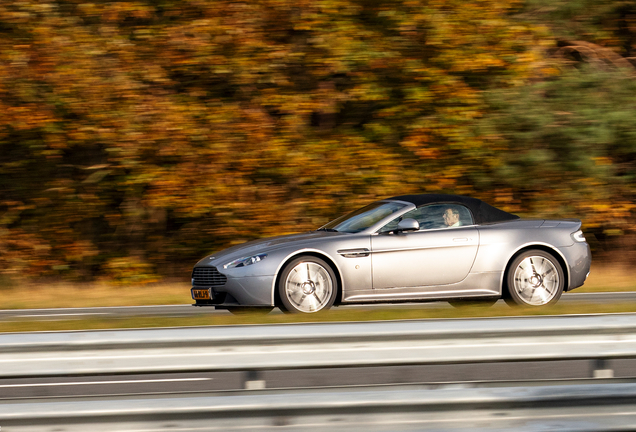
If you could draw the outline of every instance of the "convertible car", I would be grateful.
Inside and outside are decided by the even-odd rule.
[[[191,294],[197,306],[210,306],[238,313],[248,310],[268,312],[276,306],[289,313],[312,313],[342,304],[382,302],[388,303],[444,300],[456,305],[466,302],[494,302],[501,298],[511,305],[540,306],[557,302],[563,292],[582,286],[589,273],[591,261],[590,249],[581,230],[581,221],[574,219],[554,220],[524,219],[491,206],[478,199],[457,195],[424,194],[398,196],[378,201],[337,219],[314,231],[253,241],[218,252],[199,261],[193,269]]]

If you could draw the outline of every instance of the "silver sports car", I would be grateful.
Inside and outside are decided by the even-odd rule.
[[[442,300],[456,304],[467,301],[493,302],[502,297],[510,304],[537,306],[555,303],[563,293],[583,285],[589,273],[591,261],[590,249],[581,230],[581,220],[524,219],[491,206],[478,199],[457,195],[424,194],[399,196],[375,202],[331,222],[315,231],[253,241],[221,251],[198,262],[192,272],[192,297],[198,306],[211,306],[236,312],[247,310],[270,310],[277,306],[287,312],[313,313],[340,304],[383,302],[387,303]]]

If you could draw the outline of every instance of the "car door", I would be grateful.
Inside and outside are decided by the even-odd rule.
[[[479,232],[473,224],[473,219],[468,209],[458,204],[446,205],[434,204],[415,209],[390,223],[371,238],[372,280],[374,289],[421,287],[453,284],[461,281],[468,275],[475,259],[479,243]],[[405,218],[414,218],[420,223],[420,230],[411,232],[395,233],[398,221]],[[449,208],[458,213],[461,221],[451,227],[445,224],[444,214]]]

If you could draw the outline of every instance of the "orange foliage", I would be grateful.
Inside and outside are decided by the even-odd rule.
[[[483,91],[525,83],[540,56],[535,29],[509,17],[519,4],[505,0],[446,1],[298,0],[265,0],[253,2],[177,0],[91,3],[29,0],[0,6],[0,273],[58,274],[86,278],[101,274],[126,279],[131,271],[185,274],[193,260],[207,252],[256,237],[313,229],[343,213],[377,198],[411,192],[440,191],[474,193],[510,209],[510,194],[479,188],[474,179],[486,176],[499,164],[499,154],[488,140],[474,132],[475,121],[487,114]]]

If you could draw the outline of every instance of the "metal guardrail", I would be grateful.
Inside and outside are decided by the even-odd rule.
[[[0,406],[0,424],[13,431],[36,430],[46,424],[46,430],[85,431],[88,427],[92,431],[199,431],[268,430],[303,431],[392,431],[416,430],[455,431],[459,430],[482,431],[514,430],[519,432],[554,431],[628,431],[636,428],[636,384],[602,384],[540,387],[488,388],[391,389],[357,391],[299,392],[284,394],[272,394],[121,400],[77,401],[56,401],[35,404],[15,403]]]
[[[159,329],[6,334],[0,335],[0,377],[18,377],[87,374],[166,372],[175,371],[217,371],[287,369],[301,368],[460,363],[512,361],[584,359],[599,360],[636,357],[636,314],[612,314],[608,315],[471,319],[449,320],[418,320],[364,323],[340,323],[181,328]]]
[[[636,314],[614,314],[610,315],[439,320],[185,328],[7,334],[0,335],[0,377],[6,378],[62,375],[194,371],[252,371],[303,368],[410,365],[588,359],[599,365],[592,375],[609,378],[612,372],[603,369],[606,360],[636,358]],[[24,403],[13,401],[0,403],[0,425],[18,431],[38,430],[40,426],[61,427],[66,431],[105,430],[263,430],[338,430],[382,431],[425,430],[433,425],[435,430],[511,430],[522,431],[553,430],[591,431],[636,430],[636,383],[605,383],[597,384],[486,388],[417,386],[350,389],[275,391],[267,390],[221,396],[189,396],[134,397],[73,401],[46,400]]]

